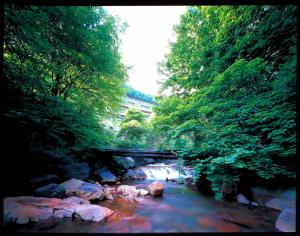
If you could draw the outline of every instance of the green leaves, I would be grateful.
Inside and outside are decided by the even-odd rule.
[[[13,110],[23,112],[23,116],[14,116],[17,122],[25,136],[31,137],[30,145],[33,149],[46,148],[54,149],[58,148],[70,150],[96,146],[110,146],[113,138],[113,133],[105,128],[103,120],[112,116],[118,110],[122,97],[125,93],[124,86],[127,75],[126,68],[121,62],[119,51],[119,33],[125,28],[111,16],[101,7],[87,7],[25,6],[5,5],[4,10],[4,68],[5,88],[11,101],[5,108],[7,113]]]
[[[143,139],[147,130],[146,125],[146,115],[144,114],[140,111],[134,108],[130,109],[126,112],[124,120],[122,121],[120,125],[121,129],[119,131],[117,136],[122,139],[119,141],[119,147],[134,148],[139,148],[143,146]]]
[[[177,38],[175,42],[171,44],[171,51],[166,57],[160,68],[167,78],[163,83],[163,89],[169,89],[173,93],[167,97],[161,97],[160,106],[155,109],[156,116],[153,122],[158,130],[164,135],[165,145],[170,148],[179,149],[179,156],[188,155],[194,151],[200,151],[202,159],[213,154],[210,161],[201,161],[196,163],[196,172],[198,176],[206,174],[208,179],[216,183],[215,189],[219,198],[219,183],[226,180],[238,181],[238,176],[246,169],[254,171],[260,176],[267,179],[273,178],[277,175],[294,176],[295,172],[296,140],[295,132],[296,106],[296,85],[296,6],[224,6],[220,7],[208,6],[190,7],[186,13],[181,18],[180,24],[175,27]]]

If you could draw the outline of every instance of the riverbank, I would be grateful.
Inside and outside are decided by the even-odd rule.
[[[257,208],[250,210],[247,206],[236,203],[229,203],[225,204],[217,201],[210,197],[202,195],[194,188],[190,186],[161,181],[165,188],[163,196],[155,198],[150,196],[143,198],[143,201],[132,201],[121,198],[116,198],[113,200],[106,200],[100,201],[94,204],[110,209],[115,212],[111,216],[98,223],[88,222],[83,222],[78,219],[63,219],[53,223],[50,227],[40,226],[36,227],[32,225],[18,229],[17,232],[59,232],[72,233],[76,232],[93,233],[101,232],[106,233],[122,233],[145,232],[278,232],[275,227],[274,223],[279,214],[277,210]],[[145,188],[153,181],[147,180],[139,180],[133,181],[129,180],[121,184],[132,185],[137,186],[137,188]],[[235,223],[229,221],[235,221]]]
[[[109,233],[120,232],[231,232],[279,232],[277,221],[284,209],[275,209],[268,202],[273,202],[273,206],[277,205],[275,200],[268,201],[264,198],[267,204],[258,206],[250,205],[245,202],[231,201],[217,201],[212,197],[201,194],[193,183],[179,184],[175,163],[167,164],[157,163],[133,168],[131,173],[139,173],[143,170],[147,178],[138,178],[128,177],[117,183],[103,184],[93,184],[78,180],[68,181],[62,185],[66,188],[67,198],[63,197],[62,201],[70,199],[79,203],[76,198],[85,199],[80,206],[71,206],[74,214],[70,217],[50,217],[46,221],[35,224],[28,219],[28,224],[21,226],[10,224],[7,229],[17,232],[105,232]],[[149,185],[158,179],[164,187],[162,196],[154,197],[149,194]],[[93,212],[98,215],[100,209],[106,213],[101,215],[101,219],[92,217]],[[185,168],[186,180],[193,171],[189,168]],[[67,211],[70,205],[63,204],[65,208],[59,209]],[[287,220],[291,225],[293,220],[291,216]],[[261,194],[262,190],[256,188],[256,192]],[[286,197],[291,197],[292,193],[288,192]],[[284,228],[284,230],[291,231],[291,227]],[[256,200],[261,195],[256,194]],[[51,203],[52,197],[47,204]]]

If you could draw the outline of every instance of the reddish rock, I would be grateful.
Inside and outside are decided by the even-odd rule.
[[[38,197],[23,196],[21,197],[12,197],[4,198],[4,224],[14,223],[19,224],[26,224],[30,222],[30,221],[38,223],[47,220],[52,217],[60,218],[67,217],[71,217],[75,214],[79,215],[83,221],[91,221],[98,222],[111,215],[113,211],[107,208],[103,207],[97,205],[87,204],[86,200],[82,199],[74,198],[63,199]]]
[[[164,191],[164,187],[163,184],[162,184],[158,181],[154,181],[156,182],[151,183],[148,187],[150,195],[155,196],[160,196],[162,195]]]
[[[78,214],[81,218],[82,220],[86,221],[90,221],[99,222],[113,213],[114,212],[109,209],[104,207],[101,207],[96,205],[88,204],[90,205],[85,204],[81,204],[75,208],[74,213]]]
[[[69,197],[64,199],[65,202],[70,202],[80,204],[90,204],[90,202],[88,200],[81,198],[73,196]]]

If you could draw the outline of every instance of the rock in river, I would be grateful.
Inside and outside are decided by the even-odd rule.
[[[63,186],[53,183],[46,185],[40,188],[36,189],[36,191],[35,191],[37,196],[48,197],[57,197],[59,198],[64,196],[65,192],[65,188]]]
[[[95,174],[101,178],[101,184],[108,183],[116,183],[117,181],[117,179],[115,175],[113,174],[108,170],[104,170],[100,169],[102,170],[95,171]]]
[[[107,208],[96,205],[89,204],[84,200],[81,201],[76,198],[70,198],[64,199],[39,197],[25,196],[19,197],[12,197],[4,198],[4,224],[27,224],[31,222],[36,223],[40,223],[44,221],[48,220],[53,217],[57,218],[70,217],[77,215],[84,221],[88,221],[99,222],[113,213],[113,211]]]
[[[156,182],[152,182],[148,187],[148,188],[150,195],[155,196],[161,196],[163,194],[164,188],[163,184],[162,184],[158,181],[154,181]]]
[[[296,193],[295,189],[292,188],[287,190],[285,189],[271,189],[264,187],[252,187],[251,190],[253,197],[254,201],[265,205],[268,207],[279,210],[282,210],[289,207],[293,207],[295,206],[296,198]]]
[[[130,199],[134,199],[134,198],[139,196],[140,192],[140,190],[137,190],[135,186],[122,185],[117,188],[117,193],[121,194],[122,196]]]
[[[126,174],[124,176],[125,179],[145,179],[147,176],[145,172],[141,169],[131,169],[129,170],[128,170]]]
[[[126,169],[128,169],[136,167],[136,165],[134,159],[131,157],[116,157],[112,158],[123,168]]]
[[[237,201],[242,204],[246,204],[246,205],[250,204],[250,202],[244,195],[240,194],[238,194],[237,197]]]
[[[83,181],[74,179],[71,179],[59,185],[64,187],[66,191],[65,194],[68,196],[76,196],[84,199],[91,200],[100,200],[104,199],[105,195],[103,189],[104,188],[100,185],[88,183]]]
[[[283,232],[295,232],[296,230],[296,209],[294,208],[286,208],[280,213],[277,219],[275,224],[276,228]]]
[[[288,191],[283,191],[279,192],[270,200],[265,204],[267,207],[282,211],[287,208],[295,208],[296,206],[296,191],[294,190],[286,190]]]

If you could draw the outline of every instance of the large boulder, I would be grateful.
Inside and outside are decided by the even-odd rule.
[[[85,162],[72,162],[64,166],[63,164],[61,167],[62,171],[66,179],[70,179],[72,178],[82,180],[88,179],[90,171],[89,165]]]
[[[296,209],[294,208],[286,208],[280,213],[276,221],[275,226],[277,229],[283,232],[295,232],[296,230]]]
[[[79,188],[77,192],[77,196],[88,200],[103,200],[105,196],[105,194],[102,187],[98,185],[85,182]]]
[[[64,202],[69,202],[79,204],[90,204],[90,202],[88,200],[81,198],[73,196],[71,196],[69,197],[64,199]]]
[[[105,170],[101,169],[97,171],[94,173],[98,176],[96,177],[100,177],[102,185],[104,183],[116,183],[117,181],[117,177],[108,170]]]
[[[49,198],[40,197],[24,196],[19,197],[12,197],[4,198],[4,224],[27,224],[31,222],[38,223],[48,220],[53,217],[58,218],[78,216],[84,221],[88,221],[99,222],[107,217],[113,213],[113,211],[107,208],[96,205],[87,204],[83,199],[83,204],[77,199],[71,198],[67,199]]]
[[[272,195],[274,196],[272,199],[265,203],[265,204],[267,207],[282,211],[287,208],[295,208],[296,206],[296,194],[295,190],[288,190],[286,191],[278,192]]]
[[[118,187],[116,191],[118,192],[116,193],[122,194],[120,195],[126,198],[133,199],[139,196],[140,192],[140,190],[136,189],[136,187],[134,186],[122,185]]]
[[[86,204],[81,204],[75,208],[74,213],[80,216],[80,218],[84,221],[88,221],[99,222],[105,218],[109,216],[113,213],[113,211],[107,208],[96,205]]]
[[[69,180],[64,182],[59,185],[65,188],[65,194],[68,196],[72,196],[76,195],[77,189],[78,191],[79,187],[81,187],[84,182],[84,181],[79,180],[75,179],[71,179]]]
[[[53,213],[53,209],[49,208],[42,208],[34,206],[34,202],[36,203],[35,199],[36,200],[40,200],[40,198],[28,197],[21,196],[23,197],[18,197],[14,198],[12,197],[4,198],[3,204],[4,214],[4,225],[11,224],[28,224],[29,222],[33,222],[37,223],[38,222],[45,221],[52,217]]]
[[[71,179],[59,185],[64,187],[66,192],[64,193],[68,196],[75,196],[89,200],[103,200],[105,196],[104,193],[103,188],[101,185],[88,183],[83,181],[74,179]]]
[[[292,200],[285,199],[279,198],[273,198],[265,204],[265,206],[276,210],[282,211],[287,208],[295,208],[296,206],[296,201]]]
[[[30,180],[30,182],[32,185],[41,186],[51,183],[57,183],[61,180],[60,179],[57,175],[49,174],[48,175],[44,175],[36,177]]]
[[[164,191],[164,187],[163,184],[160,183],[162,182],[156,181],[152,182],[148,187],[148,188],[150,195],[155,196],[160,196],[162,195]]]
[[[64,196],[65,192],[65,188],[64,187],[54,183],[52,183],[47,185],[46,185],[40,188],[36,189],[36,191],[35,191],[37,196],[48,197],[56,197],[60,198]]]
[[[145,172],[141,169],[137,168],[139,169],[130,169],[126,172],[128,173],[125,173],[124,178],[127,179],[145,179],[147,176]]]
[[[295,195],[296,193],[294,189],[285,190],[281,189],[278,189],[274,190],[269,188],[263,187],[252,187],[251,190],[253,196],[253,200],[256,202],[263,204],[265,204],[273,198],[277,198],[291,200],[295,200]]]
[[[136,165],[134,159],[131,157],[116,157],[112,158],[114,159],[116,163],[122,167],[124,169],[128,169],[136,167]]]

